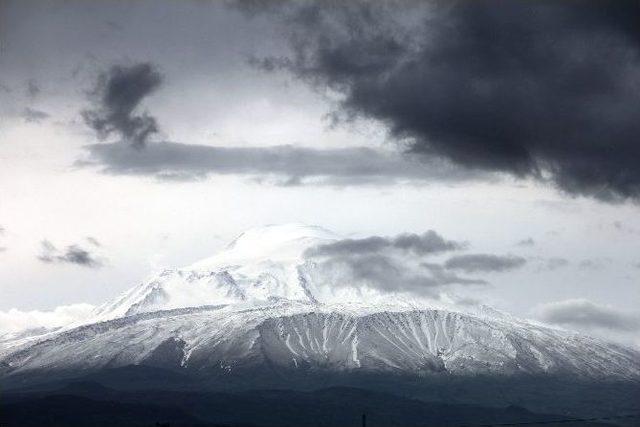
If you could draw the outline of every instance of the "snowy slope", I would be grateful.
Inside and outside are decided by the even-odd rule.
[[[167,367],[200,370],[233,370],[268,365],[284,367],[407,373],[444,372],[456,374],[488,373],[502,375],[518,373],[561,373],[597,378],[614,378],[637,379],[640,374],[639,357],[637,352],[571,333],[525,324],[516,324],[439,310],[420,310],[368,311],[361,307],[281,303],[262,307],[241,308],[229,306],[190,308],[140,314],[80,327],[14,348],[2,358],[6,373],[18,373],[41,369],[71,370],[80,368],[84,370],[144,363],[158,357],[158,351],[170,351],[180,355],[167,363]]]
[[[313,263],[304,258],[303,252],[311,246],[336,239],[335,235],[318,227],[288,225],[266,227],[245,232],[220,254],[187,267],[162,272],[96,310],[94,321],[32,337],[3,342],[0,348],[0,376],[11,376],[43,371],[50,372],[89,371],[134,364],[147,364],[189,371],[234,373],[268,366],[296,370],[307,369],[336,372],[369,372],[417,375],[432,374],[476,375],[561,374],[584,378],[640,380],[640,354],[636,351],[573,333],[532,324],[484,307],[473,312],[461,313],[450,307],[424,302],[418,305],[393,297],[371,303],[369,298],[349,299],[347,293],[326,293],[313,279]]]

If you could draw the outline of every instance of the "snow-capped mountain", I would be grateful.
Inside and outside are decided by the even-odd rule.
[[[103,320],[135,314],[160,310],[223,304],[262,304],[279,300],[317,303],[317,290],[312,289],[309,275],[312,265],[304,260],[303,254],[306,249],[315,245],[337,239],[336,235],[319,227],[306,226],[298,224],[267,226],[249,230],[241,234],[221,253],[184,268],[163,271],[125,293],[119,298],[98,308],[96,315]]]
[[[463,312],[451,307],[372,294],[362,298],[350,298],[353,292],[347,285],[326,290],[326,278],[318,280],[314,262],[304,256],[308,248],[338,239],[337,235],[318,227],[287,225],[265,227],[245,232],[219,254],[184,268],[164,271],[98,308],[93,321],[42,334],[3,342],[0,351],[0,374],[6,378],[44,372],[50,373],[88,372],[129,365],[150,365],[190,372],[231,375],[252,370],[275,369],[342,373],[365,372],[415,376],[434,375],[561,375],[582,378],[636,381],[640,380],[640,352],[571,332],[536,325],[483,306]]]

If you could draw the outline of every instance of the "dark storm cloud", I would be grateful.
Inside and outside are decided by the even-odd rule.
[[[527,1],[465,0],[454,2],[425,2],[395,1],[383,2],[349,1],[269,2],[239,1],[235,5],[251,14],[267,12],[281,19],[292,50],[288,57],[268,57],[252,61],[268,70],[285,69],[320,89],[329,88],[343,94],[342,113],[377,119],[387,124],[393,135],[412,140],[410,152],[440,155],[468,168],[510,173],[516,176],[549,180],[568,193],[593,196],[608,201],[640,198],[640,168],[636,167],[640,154],[640,72],[640,24],[640,3],[634,0],[604,2],[595,0],[561,1]]]
[[[85,267],[96,268],[102,267],[103,263],[93,254],[77,245],[68,245],[65,250],[61,251],[55,247],[52,243],[47,240],[43,240],[41,243],[41,253],[38,257],[39,260],[46,263],[64,263],[73,264]]]
[[[144,150],[135,150],[125,144],[113,143],[87,145],[88,156],[86,160],[77,163],[81,166],[94,165],[101,168],[104,173],[120,175],[144,175],[166,180],[195,180],[216,174],[236,174],[264,178],[274,177],[282,185],[299,185],[309,183],[336,185],[391,184],[400,181],[428,182],[433,181],[451,182],[474,179],[490,179],[486,175],[482,176],[441,161],[431,163],[431,168],[413,158],[362,147],[334,149],[315,149],[288,145],[264,147],[221,147],[164,142],[148,144]]]
[[[140,148],[144,147],[151,135],[158,132],[158,127],[156,119],[145,112],[135,112],[142,100],[159,88],[162,80],[161,76],[152,63],[142,63],[129,66],[116,65],[100,75],[92,94],[95,100],[95,106],[82,112],[85,123],[95,131],[100,139],[104,139],[114,134],[133,147]]]
[[[457,242],[446,240],[432,229],[422,234],[405,233],[394,237],[385,237],[375,236],[359,239],[344,239],[310,248],[304,254],[309,257],[326,256],[338,256],[342,255],[376,253],[384,250],[393,249],[411,252],[416,255],[424,255],[461,249],[465,245]]]
[[[473,272],[501,272],[520,268],[526,264],[526,260],[521,257],[509,255],[505,256],[501,256],[490,254],[465,254],[463,255],[457,255],[452,257],[445,262],[444,266],[449,269],[455,269],[464,271],[468,273]]]
[[[22,111],[22,116],[25,121],[29,123],[39,123],[51,116],[48,113],[38,110],[27,107]]]
[[[595,304],[587,300],[579,299],[557,302],[543,305],[537,309],[537,314],[540,319],[546,322],[561,325],[581,328],[590,327],[621,331],[632,331],[640,328],[640,320],[635,316],[620,312],[608,307]]]

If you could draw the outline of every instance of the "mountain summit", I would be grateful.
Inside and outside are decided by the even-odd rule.
[[[338,236],[320,227],[296,224],[266,226],[247,230],[231,242],[227,248],[214,256],[182,268],[165,270],[140,284],[114,300],[98,308],[96,314],[98,319],[105,320],[147,312],[162,310],[223,304],[264,305],[279,300],[308,303],[318,303],[318,297],[312,286],[310,274],[313,265],[305,260],[304,253],[310,247],[338,239]]]

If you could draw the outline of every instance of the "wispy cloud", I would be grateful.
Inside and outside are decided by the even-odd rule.
[[[446,261],[444,265],[447,269],[461,270],[467,273],[482,272],[502,272],[512,270],[523,267],[526,263],[526,259],[518,256],[510,255],[505,256],[489,254],[464,254],[453,256]]]
[[[60,250],[54,246],[49,240],[43,240],[41,243],[41,252],[37,258],[41,261],[47,263],[53,263],[72,264],[92,268],[98,268],[103,266],[103,261],[94,254],[78,245],[69,245],[64,250]]]
[[[517,241],[516,246],[525,247],[530,247],[535,246],[536,243],[534,239],[530,237]]]
[[[590,258],[581,260],[578,264],[578,268],[585,270],[600,270],[612,264],[612,260],[608,258]]]
[[[374,253],[386,250],[397,250],[411,252],[416,255],[423,255],[432,254],[462,249],[465,245],[461,243],[445,239],[433,230],[430,230],[422,234],[402,234],[392,237],[372,236],[360,239],[345,239],[313,247],[306,251],[306,256],[333,256]]]
[[[565,258],[559,257],[547,257],[549,258],[541,257],[535,257],[531,259],[536,267],[536,271],[540,272],[545,271],[553,271],[567,267],[571,264],[569,260]]]
[[[28,107],[22,111],[22,116],[25,122],[32,123],[39,123],[45,120],[51,116],[48,113]]]
[[[30,98],[34,98],[38,96],[40,94],[41,90],[40,86],[36,80],[34,79],[29,79],[26,83],[26,93]]]

